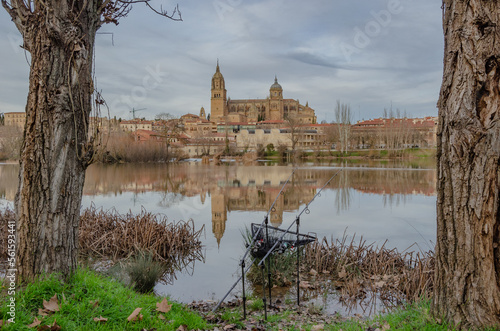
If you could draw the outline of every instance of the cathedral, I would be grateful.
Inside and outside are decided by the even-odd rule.
[[[216,71],[212,78],[211,89],[211,121],[218,123],[242,122],[249,123],[254,123],[262,121],[282,121],[288,119],[293,120],[297,123],[308,124],[316,124],[316,120],[315,111],[309,107],[308,103],[304,106],[300,104],[298,100],[283,98],[283,89],[276,77],[270,88],[268,97],[265,99],[251,99],[233,100],[227,97],[227,92],[224,79],[217,61]]]

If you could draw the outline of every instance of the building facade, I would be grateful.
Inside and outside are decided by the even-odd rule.
[[[243,122],[276,121],[292,118],[298,123],[305,124],[315,124],[316,120],[315,111],[306,102],[305,106],[301,105],[298,100],[284,98],[282,86],[278,83],[277,76],[270,88],[268,97],[264,99],[247,99],[233,100],[227,98],[227,92],[224,78],[217,63],[216,71],[212,78],[211,89],[211,120],[217,123],[238,122]]]
[[[5,126],[13,126],[17,127],[22,130],[24,130],[25,123],[26,119],[26,113],[24,112],[6,112],[8,113],[4,113],[4,122]]]
[[[136,120],[124,120],[120,122],[120,130],[123,132],[133,132],[137,130],[145,130],[152,131],[153,123],[153,121],[151,121],[135,119]]]

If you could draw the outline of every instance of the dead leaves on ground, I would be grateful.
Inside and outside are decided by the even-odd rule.
[[[43,321],[39,320],[38,319],[36,316],[32,324],[30,324],[26,327],[33,328],[41,324],[41,322]]]
[[[94,309],[98,307],[99,307],[100,300],[98,299],[97,299],[93,301],[90,301],[90,304],[92,304],[92,309]]]
[[[38,314],[42,316],[48,316],[55,313],[59,311],[60,309],[59,303],[57,298],[57,294],[53,294],[55,295],[48,300],[50,301],[43,300],[43,309],[41,308],[38,309]],[[43,317],[40,321],[36,316],[34,321],[26,327],[33,328],[37,327],[37,330],[50,330],[57,331],[62,329],[57,323],[55,319],[52,325],[42,325]]]
[[[51,325],[42,325],[43,317],[48,316],[60,311],[60,307],[56,293],[55,295],[49,299],[49,301],[43,300],[43,309],[39,307],[38,312],[42,319],[35,318],[33,322],[26,327],[30,328],[34,328],[38,327],[37,330],[61,330],[61,327],[55,322]],[[172,303],[170,305],[165,297],[161,302],[156,302],[156,311],[160,313],[157,317],[161,320],[168,320],[163,314],[167,314],[172,308]],[[143,308],[136,308],[127,318],[128,322],[142,321],[144,316],[140,313]],[[102,316],[92,318],[95,323],[106,323],[109,319]],[[98,299],[97,300],[91,301],[92,309],[98,308],[100,303]],[[7,324],[2,320],[0,320],[0,328],[3,324]],[[63,293],[63,301],[67,301]],[[178,330],[183,330],[183,324]]]
[[[34,328],[38,326],[37,330],[39,331],[48,330],[53,331],[57,331],[61,330],[61,327],[58,325],[56,320],[55,319],[52,325],[41,325],[42,321],[37,319],[35,316],[34,322],[26,327],[30,328]]]
[[[132,313],[127,319],[130,322],[137,321],[141,321],[143,319],[143,315],[139,312],[143,309],[141,308],[136,308]]]
[[[107,322],[108,319],[101,316],[99,317],[95,317],[93,320],[97,323],[103,323]]]
[[[47,316],[59,311],[59,305],[57,297],[57,294],[54,294],[54,295],[49,301],[43,300],[43,309],[39,308],[38,313],[39,315],[43,316]]]
[[[160,303],[156,303],[157,310],[156,308],[156,310],[162,313],[168,313],[171,309],[172,305],[169,305],[168,302],[166,298],[164,298]]]

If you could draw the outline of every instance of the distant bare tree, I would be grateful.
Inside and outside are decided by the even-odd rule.
[[[297,144],[300,140],[303,134],[301,126],[299,119],[295,116],[291,114],[285,117],[286,129],[288,130],[291,148],[292,152],[296,151]]]
[[[333,144],[337,144],[339,140],[339,132],[338,125],[334,123],[333,123],[328,126],[324,128],[325,139],[328,144],[328,147],[331,148]]]
[[[161,132],[163,136],[162,138],[165,144],[167,156],[168,160],[170,157],[170,152],[169,150],[173,143],[179,140],[179,136],[184,132],[184,127],[181,120],[175,116],[166,112],[156,114],[155,119],[163,124]]]
[[[351,132],[352,118],[352,114],[351,110],[350,105],[342,103],[338,99],[335,110],[335,115],[339,136],[340,151],[345,154],[348,151]]]
[[[22,134],[22,130],[15,126],[6,126],[2,125],[0,128],[0,160],[4,159],[13,160],[18,160],[20,156],[23,135]]]
[[[412,145],[416,136],[416,130],[412,127],[412,123],[410,119],[408,119],[405,110],[402,114],[398,108],[394,111],[391,104],[390,109],[384,108],[384,127],[382,130],[382,139],[391,154],[399,154],[403,149]]]

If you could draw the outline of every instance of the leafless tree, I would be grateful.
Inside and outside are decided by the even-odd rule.
[[[333,145],[338,143],[339,139],[339,132],[338,125],[334,123],[333,123],[328,126],[324,128],[325,139],[328,144],[328,146],[330,149]]]
[[[287,127],[283,128],[288,131],[291,148],[292,152],[295,153],[297,146],[297,145],[301,138],[303,134],[301,126],[299,119],[295,116],[290,114],[290,115],[286,116],[285,121],[285,126]]]
[[[461,329],[496,328],[500,325],[500,148],[500,92],[498,83],[500,78],[500,2],[483,0],[444,0],[442,6],[445,43],[443,80],[438,104],[439,112],[438,137],[437,226],[436,261],[434,293],[432,309],[435,316],[447,319]]]
[[[22,130],[16,126],[6,126],[2,125],[0,128],[0,160],[8,159],[9,160],[18,160],[20,155],[20,151],[22,144]]]
[[[85,170],[94,158],[94,143],[88,136],[89,118],[93,105],[100,104],[102,100],[91,100],[95,90],[93,76],[94,43],[96,32],[105,23],[116,23],[130,12],[132,4],[141,2],[160,15],[176,20],[182,20],[177,6],[171,14],[161,9],[152,8],[148,0],[44,0],[1,0],[3,6],[22,35],[23,41],[22,48],[31,54],[31,59],[24,139],[20,161],[19,187],[15,203],[17,215],[17,258],[16,263],[18,280],[32,280],[38,275],[55,271],[68,275],[77,265],[77,251],[79,215]]]
[[[184,132],[184,126],[181,120],[173,115],[164,112],[156,115],[155,119],[162,122],[163,126],[162,125],[162,130],[160,130],[163,136],[162,138],[164,142],[168,160],[170,157],[170,152],[169,150],[173,143],[179,140],[180,135]]]
[[[335,110],[335,114],[336,122],[339,134],[339,148],[340,152],[346,154],[349,148],[350,134],[351,136],[352,115],[353,117],[351,110],[350,105],[342,103],[338,99]]]

